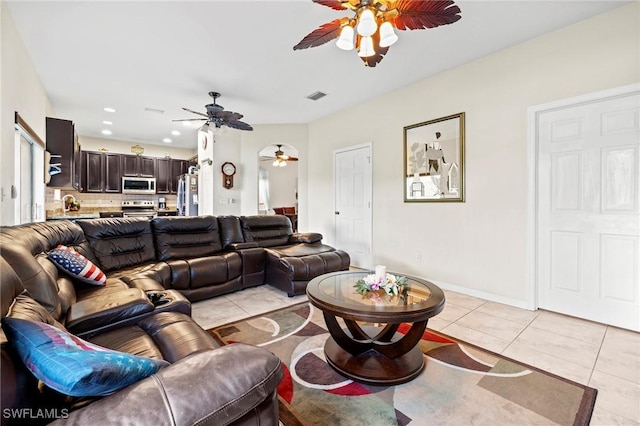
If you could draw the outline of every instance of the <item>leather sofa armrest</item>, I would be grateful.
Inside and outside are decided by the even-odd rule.
[[[290,236],[289,241],[290,244],[305,243],[309,244],[319,242],[323,239],[323,235],[319,233],[295,233]]]
[[[246,416],[259,416],[258,409],[274,410],[268,414],[269,421],[259,424],[278,425],[277,401],[274,396],[282,376],[281,361],[268,350],[244,344],[237,343],[217,349],[201,352],[185,358],[161,370],[156,374],[81,409],[71,412],[68,418],[59,420],[51,424],[78,425],[96,424],[107,425],[120,425],[126,422],[130,424],[155,426],[163,424],[188,425],[218,425],[229,424]],[[265,408],[264,401],[270,398],[274,401]]]
[[[144,314],[154,310],[154,305],[143,290],[135,288],[131,288],[111,293],[106,297],[94,297],[83,300],[71,305],[68,311],[65,323],[65,327],[71,332],[75,334],[88,331],[126,319]]]
[[[259,247],[258,243],[254,242],[244,242],[242,243],[234,243],[228,244],[225,248],[228,250],[236,250],[234,251],[252,248],[257,248]]]

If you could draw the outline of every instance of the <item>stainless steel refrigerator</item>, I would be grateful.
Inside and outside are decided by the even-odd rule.
[[[178,183],[177,199],[178,215],[183,216],[198,216],[198,173],[192,174],[184,174],[179,176]]]

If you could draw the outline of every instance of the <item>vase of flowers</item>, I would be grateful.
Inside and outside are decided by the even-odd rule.
[[[356,292],[364,295],[369,292],[383,290],[387,295],[396,296],[400,294],[408,284],[408,281],[406,277],[401,277],[391,274],[385,273],[383,274],[370,274],[359,280],[358,280],[354,286]]]

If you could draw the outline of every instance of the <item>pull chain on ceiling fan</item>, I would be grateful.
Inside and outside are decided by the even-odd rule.
[[[394,30],[411,30],[432,28],[453,23],[461,19],[459,7],[451,0],[436,1],[432,0],[312,0],[313,2],[337,10],[352,10],[356,15],[352,18],[343,17],[324,24],[304,37],[293,49],[297,50],[320,46],[338,37],[336,45],[342,50],[351,50],[355,47],[358,52],[358,56],[364,61],[365,66],[374,67],[381,61],[388,51],[389,47],[399,39]]]

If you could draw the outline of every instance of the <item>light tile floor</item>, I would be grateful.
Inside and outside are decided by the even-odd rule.
[[[528,311],[445,290],[447,301],[443,312],[429,320],[429,327],[435,330],[555,374],[598,389],[598,394],[591,425],[640,425],[640,334],[617,328],[545,311]],[[285,293],[270,286],[264,285],[193,304],[193,318],[206,329],[308,300],[305,295],[288,298]]]

